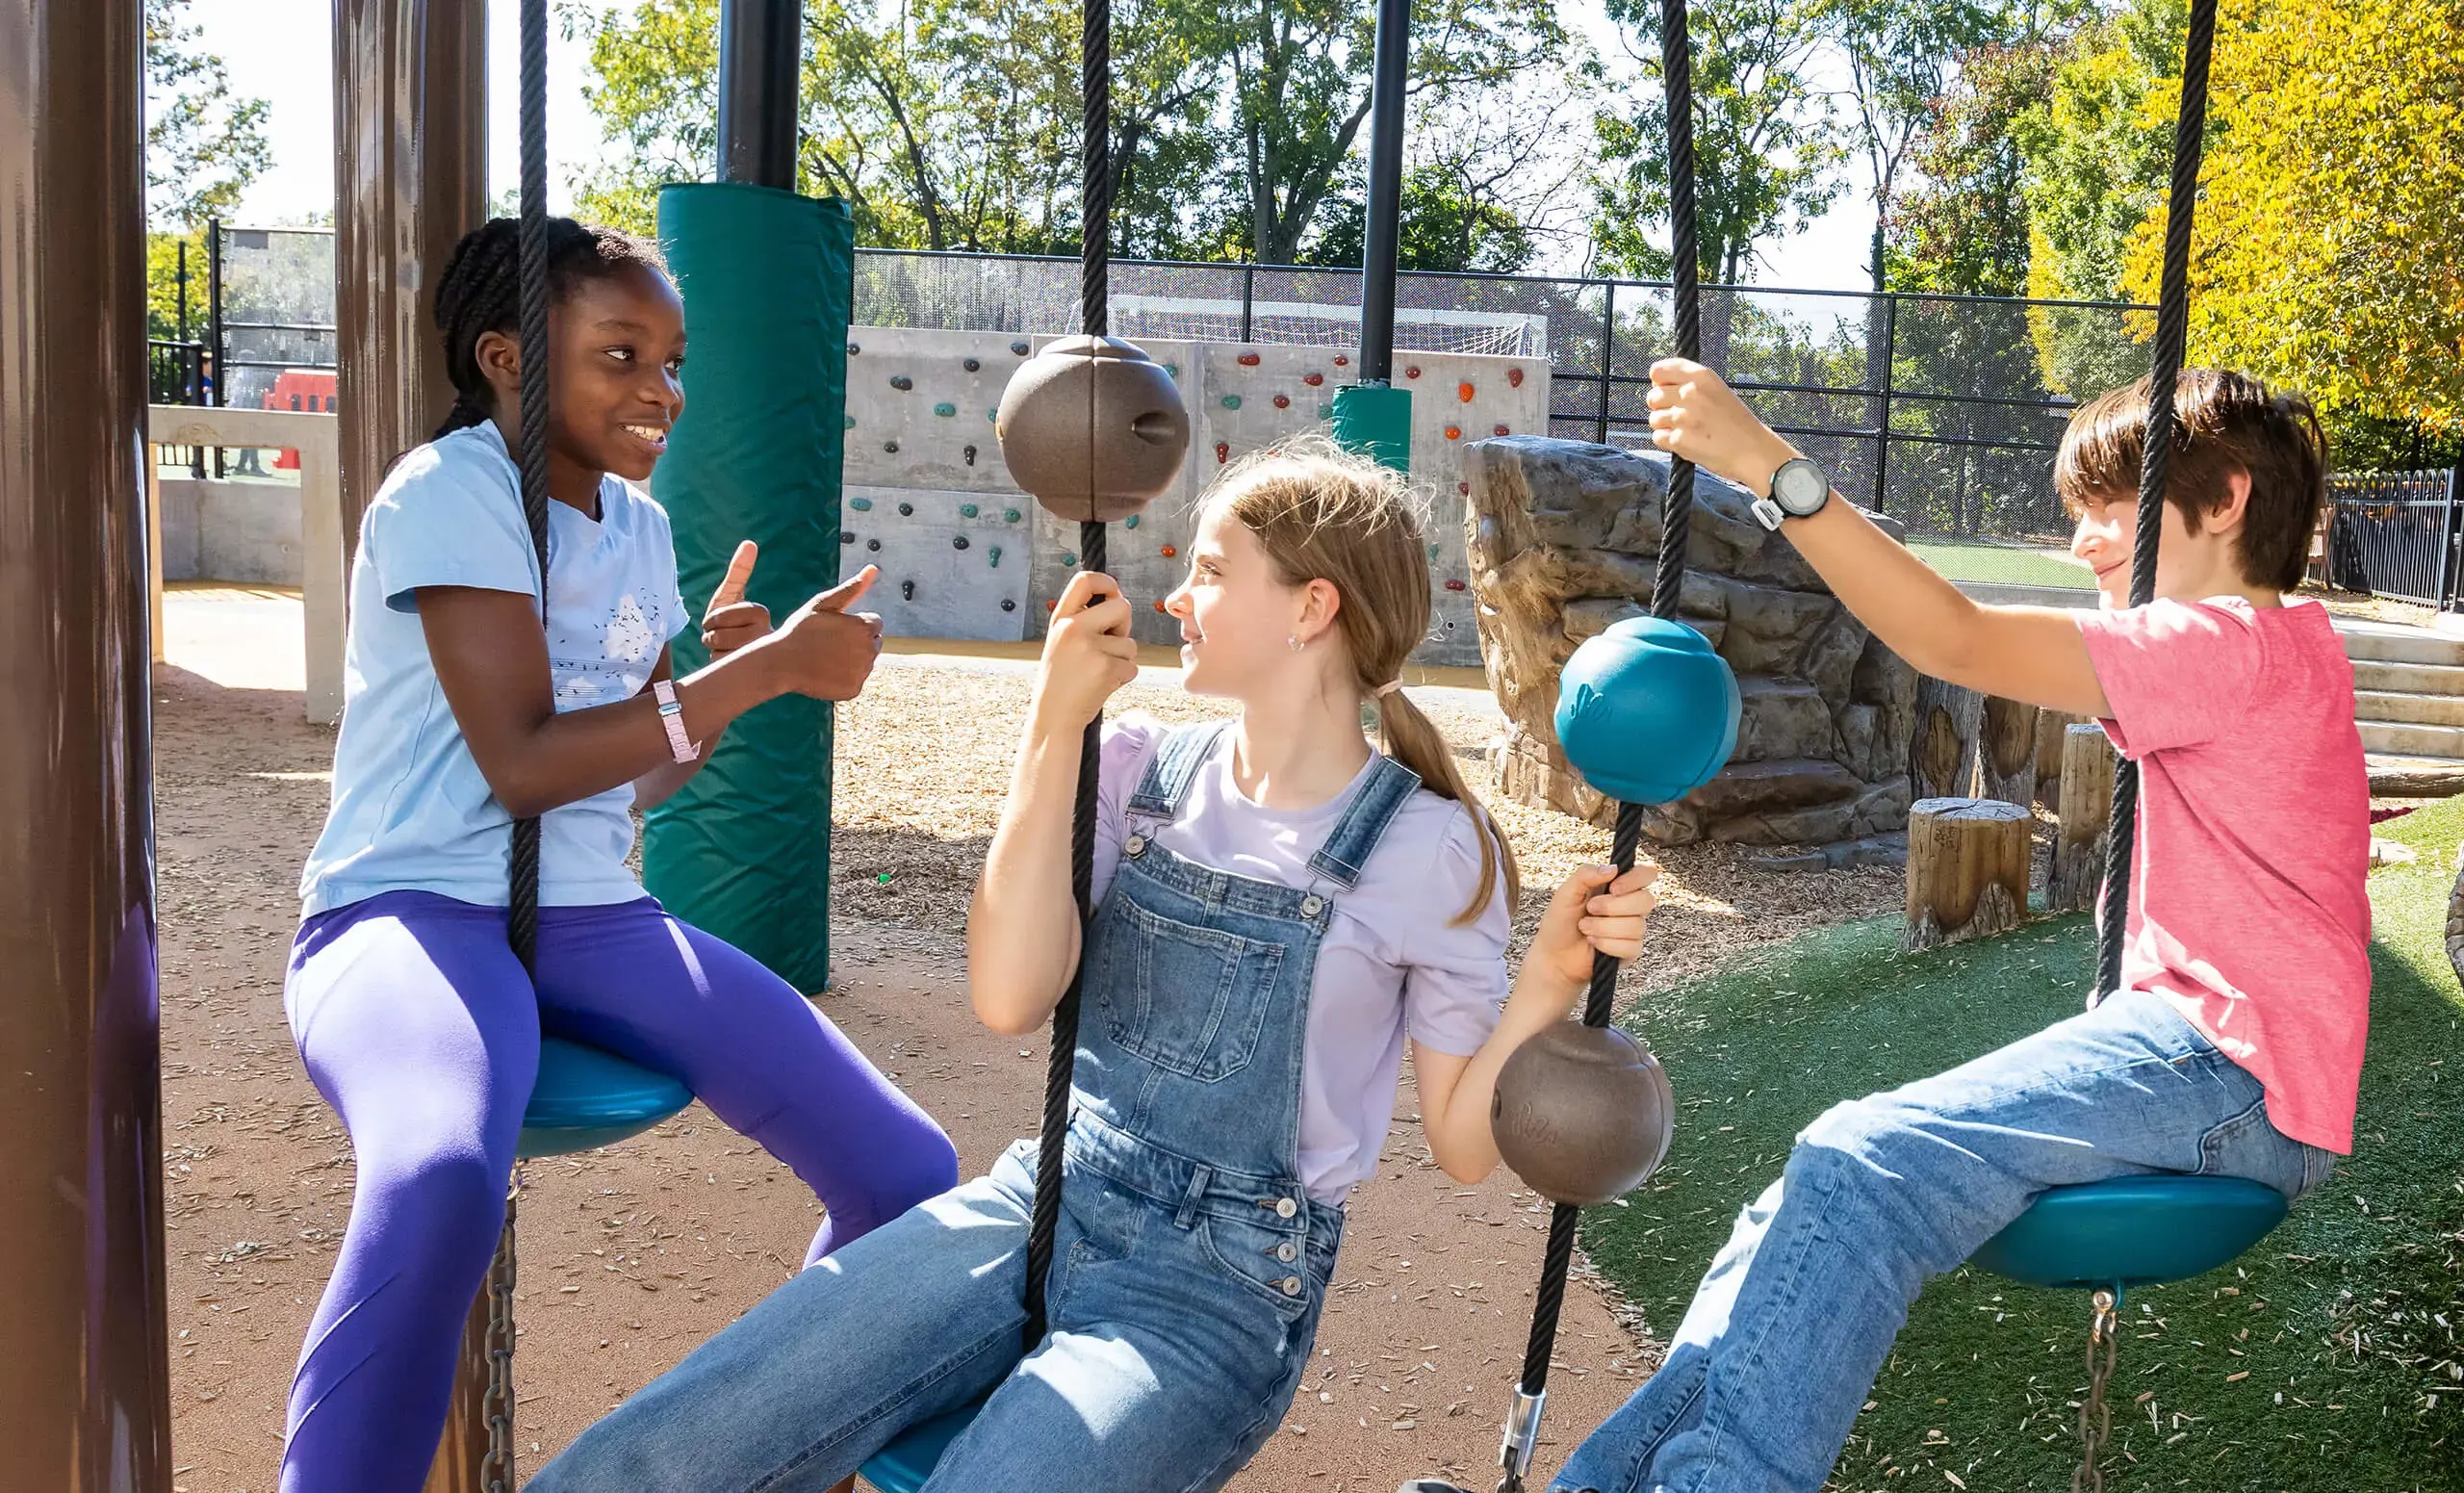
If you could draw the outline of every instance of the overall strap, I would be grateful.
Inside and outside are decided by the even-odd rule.
[[[1142,778],[1128,804],[1128,811],[1169,820],[1176,818],[1198,773],[1227,728],[1224,722],[1172,728],[1151,755]]]
[[[1308,864],[1313,872],[1347,889],[1355,886],[1365,864],[1395,817],[1422,785],[1422,778],[1393,759],[1380,755],[1370,777]]]

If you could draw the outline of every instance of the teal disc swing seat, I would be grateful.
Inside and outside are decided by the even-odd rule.
[[[2229,1177],[2159,1174],[2126,1177],[2051,1190],[1973,1255],[1974,1265],[2027,1285],[2057,1289],[2122,1288],[2174,1282],[2217,1269],[2242,1254],[2286,1217],[2290,1204],[2282,1193],[2254,1181]]]
[[[680,1112],[694,1097],[684,1084],[601,1049],[554,1037],[542,1039],[537,1077],[525,1113],[517,1149],[518,1159],[526,1160],[588,1150],[628,1139]]]

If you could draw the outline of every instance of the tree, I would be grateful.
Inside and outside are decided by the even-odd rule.
[[[1701,274],[1717,283],[1737,283],[1751,270],[1756,243],[1771,234],[1800,231],[1816,218],[1836,193],[1827,178],[1840,152],[1829,130],[1830,106],[1805,79],[1823,39],[1816,0],[1703,0],[1690,11]],[[1604,107],[1594,117],[1601,165],[1593,188],[1597,211],[1594,260],[1611,273],[1664,279],[1671,269],[1671,251],[1653,239],[1651,229],[1666,220],[1670,206],[1665,100],[1661,88],[1657,0],[1607,0],[1607,14],[1622,27],[1627,53],[1640,67],[1645,86],[1630,90],[1628,108]]]
[[[271,165],[271,143],[264,130],[270,107],[265,99],[233,97],[223,59],[199,47],[197,29],[183,24],[188,0],[146,0],[143,11],[147,101],[146,171],[148,219],[156,227],[192,230],[232,209],[250,184]]]
[[[2195,363],[2230,365],[2309,393],[2341,437],[2388,424],[2452,436],[2464,427],[2464,0],[2338,0],[2327,6],[2282,0],[2225,0],[2218,30],[2210,106],[2218,123],[2205,160],[2192,267],[2189,356]],[[2165,217],[2160,203],[2130,227],[2119,260],[2119,281],[2134,296],[2155,299]],[[2179,83],[2151,90],[2150,106],[2170,116]]]
[[[1969,296],[2018,296],[2027,291],[2031,247],[2029,214],[2025,197],[2026,165],[2016,133],[2018,123],[2049,94],[2061,42],[2039,40],[1977,48],[1962,57],[1957,84],[1936,103],[1909,159],[1919,184],[1898,201],[1888,250],[1887,282],[1892,288]]]

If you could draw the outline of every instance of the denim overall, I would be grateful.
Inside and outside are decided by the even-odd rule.
[[[1046,1295],[1050,1337],[1020,1360],[1021,1298],[1037,1145],[1015,1142],[990,1173],[919,1206],[805,1271],[593,1429],[530,1482],[534,1492],[825,1490],[904,1429],[994,1391],[969,1429],[951,1447],[928,1486],[950,1493],[1195,1493],[1224,1484],[1276,1429],[1306,1369],[1345,1216],[1304,1193],[1296,1162],[1303,1049],[1316,956],[1334,909],[1420,780],[1382,758],[1310,861],[1312,885],[1297,888],[1219,872],[1174,855],[1151,837],[1175,817],[1226,732],[1210,725],[1174,732],[1158,748],[1128,804],[1122,857],[1089,937],[1063,1204]]]

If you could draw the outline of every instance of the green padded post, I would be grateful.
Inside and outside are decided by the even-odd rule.
[[[672,520],[683,601],[698,617],[739,540],[753,538],[761,550],[748,596],[780,619],[839,579],[843,425],[854,256],[853,218],[846,204],[742,183],[670,185],[658,196],[658,233],[685,304],[690,351],[683,378],[688,402],[652,486]],[[743,948],[804,992],[818,991],[827,982],[833,714],[829,704],[790,695],[764,705],[733,724],[702,772],[672,800],[649,812],[644,849],[645,885],[678,916]],[[674,671],[680,677],[707,661],[695,628],[673,641]]]
[[[1408,473],[1410,466],[1411,427],[1411,395],[1408,389],[1380,384],[1356,384],[1338,389],[1333,399],[1333,432],[1338,443],[1349,450],[1363,454],[1399,473]]]

